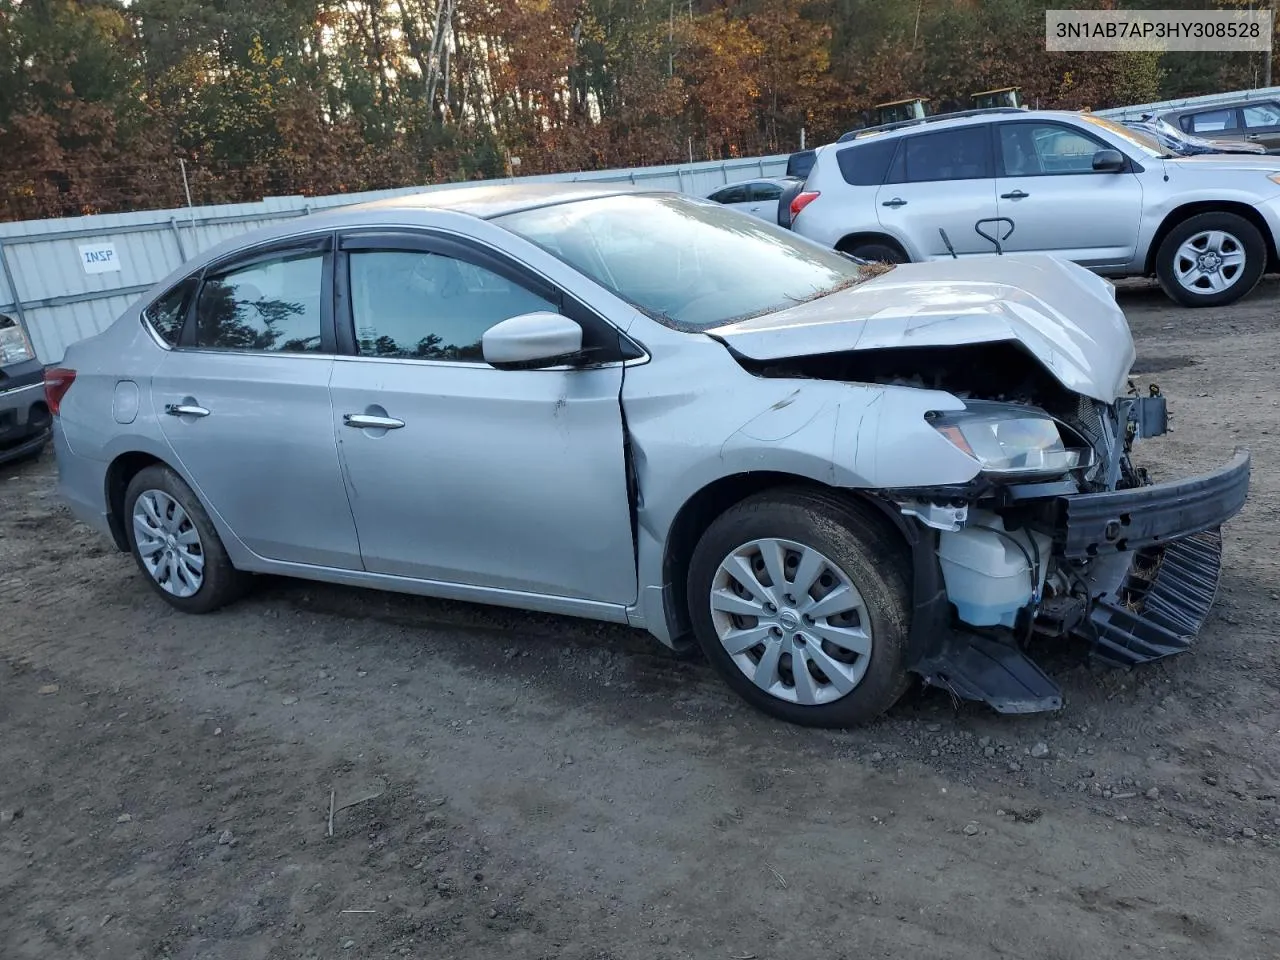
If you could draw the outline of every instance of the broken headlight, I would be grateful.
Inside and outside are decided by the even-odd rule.
[[[1092,465],[1092,451],[1087,445],[1067,447],[1058,423],[1046,413],[1015,405],[990,402],[970,402],[964,411],[932,414],[929,418],[931,425],[957,448],[980,463],[985,474],[997,478],[1056,477],[1074,469]]]

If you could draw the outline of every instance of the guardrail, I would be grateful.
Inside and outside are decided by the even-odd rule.
[[[1138,119],[1145,114],[1158,114],[1186,108],[1204,106],[1209,107],[1222,103],[1266,99],[1280,99],[1280,86],[1272,86],[1224,93],[1196,96],[1136,105],[1092,111],[1095,115],[1116,120]]]
[[[58,363],[69,344],[102,331],[157,281],[200,252],[235,235],[282,219],[302,216],[314,211],[401,195],[474,186],[476,181],[317,197],[275,197],[256,202],[0,224],[0,312],[15,316],[27,331],[42,362]],[[580,181],[632,183],[702,196],[726,183],[785,174],[787,155],[651,167],[557,174],[483,181],[487,183],[571,182]]]

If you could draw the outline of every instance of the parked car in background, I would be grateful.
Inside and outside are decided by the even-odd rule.
[[[1238,102],[1190,107],[1161,114],[1163,119],[1188,134],[1217,139],[1241,140],[1259,143],[1269,152],[1280,150],[1280,100],[1243,100]]]
[[[760,218],[772,221],[776,219],[780,199],[784,191],[796,181],[786,178],[760,178],[730,184],[720,188],[709,195],[707,199],[725,206]]]
[[[22,326],[16,318],[0,314],[0,463],[38,456],[49,438],[51,419],[44,395],[44,366],[39,360]]]
[[[1140,119],[1122,121],[1126,127],[1145,134],[1155,140],[1165,149],[1178,156],[1189,156],[1218,153],[1265,154],[1267,149],[1260,143],[1248,140],[1208,139],[1185,133],[1161,118],[1151,115],[1147,115]]]
[[[1046,252],[1075,261],[1105,276],[1156,276],[1169,296],[1188,307],[1227,304],[1247,294],[1276,259],[1276,239],[1280,234],[1280,159],[1237,155],[1178,157],[1144,134],[1095,115],[1052,111],[1009,111],[945,117],[882,131],[821,147],[804,188],[791,202],[792,228],[803,235],[865,259],[900,262],[985,254],[996,249],[990,237],[1000,239],[1003,252]]]
[[[1250,478],[1247,452],[1207,476],[1152,485],[1129,455],[1134,440],[1163,431],[1164,399],[1128,395],[1134,345],[1110,284],[1067,261],[1035,255],[871,268],[770,224],[685,195],[584,185],[470,187],[355,206],[276,225],[221,245],[172,272],[101,335],[73,344],[47,378],[61,493],[75,514],[131,553],[148,585],[176,609],[202,614],[237,598],[249,573],[269,573],[606,620],[642,628],[679,650],[695,641],[733,689],[764,711],[800,723],[841,727],[877,717],[902,695],[913,675],[1009,713],[1056,709],[1062,693],[1023,653],[1028,634],[1085,638],[1103,658],[1133,665],[1187,648],[1208,610],[1218,581],[1219,524],[1241,508]]]

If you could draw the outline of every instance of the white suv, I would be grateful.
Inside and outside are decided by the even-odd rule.
[[[792,230],[861,258],[899,262],[1034,250],[1062,256],[1107,276],[1156,276],[1169,296],[1190,307],[1228,304],[1250,292],[1268,266],[1277,264],[1276,237],[1280,235],[1280,157],[1229,155],[1174,157],[1144,134],[1091,114],[1017,110],[973,113],[860,131],[820,148],[805,187],[791,202]]]

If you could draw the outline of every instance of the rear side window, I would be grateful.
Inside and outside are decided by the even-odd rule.
[[[747,187],[744,185],[738,185],[725,188],[717,192],[710,197],[714,202],[725,204],[747,202]]]
[[[862,186],[879,185],[884,182],[888,170],[900,142],[898,139],[874,139],[867,142],[844,148],[837,152],[836,158],[843,177],[848,184]]]
[[[206,279],[200,293],[197,308],[196,346],[207,348],[233,350],[296,352],[315,352],[321,350],[321,302],[323,287],[323,253],[264,260]]]
[[[903,140],[902,176],[905,182],[947,181],[986,178],[993,176],[989,129],[985,125],[965,127],[908,137]]]
[[[1236,128],[1235,109],[1226,109],[1202,112],[1195,114],[1190,118],[1192,131],[1196,133],[1216,132]]]
[[[171,346],[177,346],[193,294],[197,285],[197,278],[192,277],[185,280],[146,308],[143,313],[144,318],[160,337]]]

